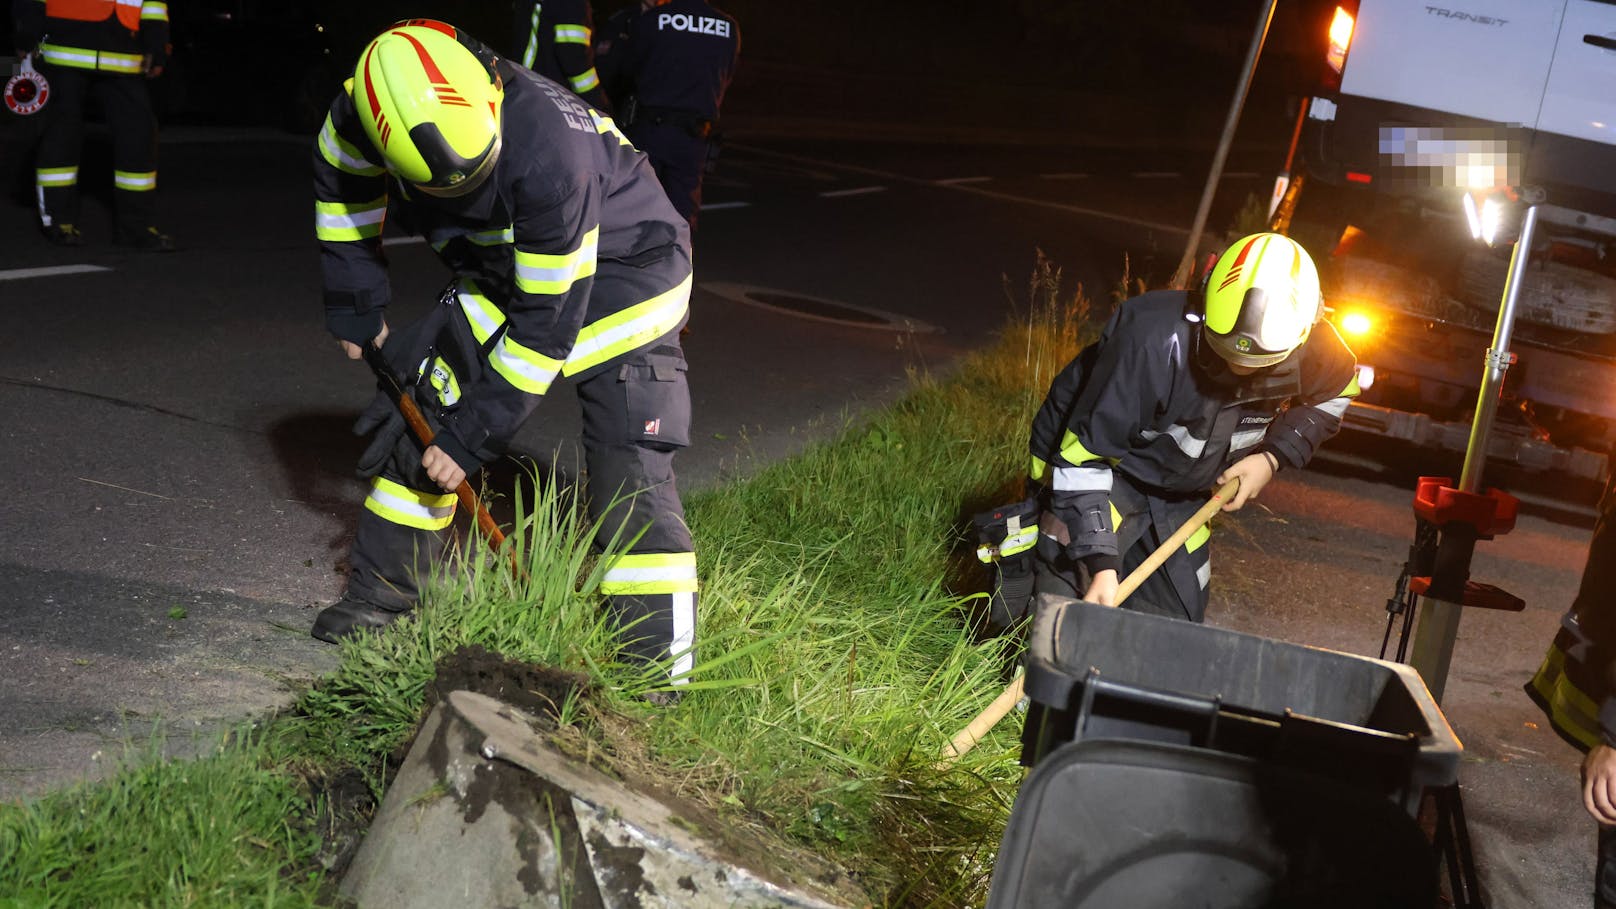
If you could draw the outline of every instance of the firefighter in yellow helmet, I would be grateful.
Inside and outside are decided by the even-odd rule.
[[[573,384],[581,403],[589,499],[606,565],[602,591],[623,632],[626,656],[667,666],[676,685],[692,659],[696,602],[695,558],[673,474],[673,454],[689,442],[690,404],[679,332],[686,320],[692,277],[687,226],[668,202],[647,162],[606,118],[574,95],[440,21],[410,20],[387,29],[363,50],[352,78],[334,101],[314,152],[316,233],[320,245],[327,327],[352,359],[376,343],[434,425],[437,441],[423,452],[415,446],[391,402],[379,395],[355,429],[377,434],[359,467],[373,482],[356,533],[346,594],[318,616],[312,634],[327,642],[389,623],[416,604],[416,579],[442,548],[461,480],[504,453],[518,427],[556,382]],[[455,277],[423,320],[393,332],[384,316],[392,296],[382,244],[384,216],[391,211],[426,240]]]
[[[1337,430],[1350,398],[1358,393],[1355,358],[1328,321],[1321,321],[1322,300],[1316,268],[1302,246],[1282,235],[1267,233],[1242,238],[1220,255],[1199,289],[1151,291],[1122,303],[1099,337],[1056,376],[1032,427],[1028,500],[977,517],[985,557],[998,570],[989,624],[998,631],[1022,621],[1035,591],[1114,605],[1119,583],[1206,502],[1212,490],[1238,476],[1241,488],[1223,509],[1233,512],[1258,495],[1278,470],[1303,467]],[[1205,527],[1176,552],[1124,602],[1127,607],[1197,621],[1204,619],[1211,574]]]

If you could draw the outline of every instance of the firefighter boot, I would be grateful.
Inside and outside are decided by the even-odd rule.
[[[342,639],[367,629],[379,629],[385,627],[406,613],[387,609],[345,596],[319,613],[310,633],[314,638],[328,643],[337,644]]]

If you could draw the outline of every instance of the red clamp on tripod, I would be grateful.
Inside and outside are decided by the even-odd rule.
[[[1451,477],[1419,477],[1413,504],[1416,520],[1415,538],[1397,583],[1396,594],[1387,601],[1388,621],[1379,656],[1384,660],[1393,625],[1400,615],[1402,622],[1395,660],[1404,663],[1418,597],[1424,596],[1470,607],[1522,612],[1525,601],[1494,586],[1469,580],[1469,572],[1476,542],[1507,533],[1514,527],[1519,505],[1517,498],[1494,488],[1479,494],[1453,489]]]

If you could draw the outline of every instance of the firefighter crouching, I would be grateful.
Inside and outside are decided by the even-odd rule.
[[[663,195],[648,164],[614,125],[567,89],[495,54],[451,25],[411,19],[385,31],[364,49],[353,77],[335,99],[315,149],[316,232],[320,243],[327,326],[354,359],[365,343],[377,343],[394,369],[416,382],[410,392],[434,425],[437,441],[423,453],[413,444],[391,404],[381,395],[356,430],[379,429],[360,471],[374,477],[352,547],[348,585],[342,599],[320,613],[311,633],[326,642],[389,623],[416,604],[418,575],[441,550],[462,479],[499,455],[554,381],[571,379],[581,400],[590,514],[600,521],[597,548],[610,546],[602,588],[630,659],[669,662],[675,686],[693,659],[697,589],[693,546],[675,484],[673,454],[689,442],[690,403],[678,330],[686,321],[692,277],[687,227]],[[380,237],[390,201],[456,276],[427,318],[393,333],[383,317],[391,296]]]
[[[1304,467],[1323,443],[1337,432],[1350,399],[1358,393],[1355,357],[1322,314],[1322,301],[1316,268],[1302,246],[1276,233],[1243,238],[1220,255],[1198,289],[1151,291],[1122,303],[1099,337],[1056,375],[1031,428],[1028,499],[976,517],[981,557],[997,570],[988,625],[1000,633],[1023,622],[1035,594],[1049,593],[1114,606],[1120,579],[1137,567],[1206,503],[1213,488],[1239,477],[1239,491],[1222,509],[1233,512],[1258,495],[1277,470]],[[1202,526],[1124,601],[1129,608],[1200,622],[1208,605],[1210,528]]]

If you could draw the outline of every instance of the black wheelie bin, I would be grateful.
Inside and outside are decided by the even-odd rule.
[[[1455,784],[1461,746],[1416,671],[1403,665],[1070,599],[1041,597],[1027,653],[1022,763],[1032,768],[1014,803],[994,869],[987,909],[1090,909],[1356,907],[1431,909],[1438,896],[1435,852],[1415,820],[1425,789]]]

